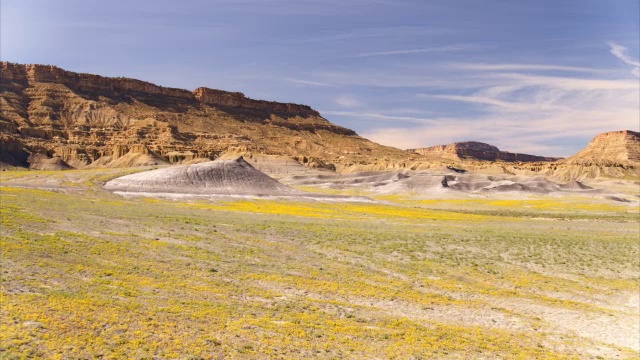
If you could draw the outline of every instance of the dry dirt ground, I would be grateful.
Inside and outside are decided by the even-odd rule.
[[[209,197],[167,199],[150,197],[123,197],[102,189],[106,181],[141,169],[99,169],[58,172],[10,171],[0,173],[1,231],[1,287],[0,358],[153,358],[160,359],[257,358],[322,358],[415,359],[426,358],[533,359],[636,359],[640,353],[640,233],[636,183],[598,180],[585,184],[599,191],[538,193],[528,192],[377,191],[369,186],[329,186],[310,182],[295,185],[299,178],[282,180],[302,191],[370,197],[370,202],[341,202],[330,199],[284,199]]]

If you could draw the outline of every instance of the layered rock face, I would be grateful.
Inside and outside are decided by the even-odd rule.
[[[295,114],[320,117],[320,114],[307,105],[303,105],[287,103],[282,103],[260,100],[247,99],[244,94],[237,92],[230,92],[202,87],[194,91],[195,98],[199,101],[207,105],[236,107],[291,114]]]
[[[485,143],[469,141],[471,142],[462,142],[415,149],[408,149],[407,152],[416,153],[421,155],[434,156],[456,160],[463,159],[490,161],[521,162],[551,162],[559,160],[559,158],[547,157],[501,151],[496,147]]]
[[[576,154],[568,158],[558,162],[557,168],[553,174],[555,177],[565,179],[579,179],[601,177],[624,178],[635,180],[640,179],[640,133],[628,130],[603,133],[598,135],[587,145],[587,147]]]
[[[582,165],[589,166],[594,165],[617,166],[636,166],[640,165],[640,133],[629,130],[618,131],[603,133],[596,136],[587,146],[587,147],[573,156],[564,160],[563,163],[569,165]]]
[[[357,136],[353,131],[330,123],[309,106],[249,99],[241,93],[216,90],[202,87],[192,91],[164,87],[129,78],[109,78],[96,75],[75,73],[47,65],[26,65],[2,62],[0,84],[0,163],[29,167],[30,154],[45,155],[30,159],[58,158],[72,167],[99,166],[133,166],[143,164],[198,162],[210,160],[227,151],[248,152],[290,156],[318,160],[306,162],[307,166],[324,165],[338,167],[360,162],[373,151],[398,157],[400,150],[379,145]]]

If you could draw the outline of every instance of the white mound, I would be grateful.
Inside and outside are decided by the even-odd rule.
[[[267,175],[255,169],[241,157],[234,160],[221,160],[189,165],[181,165],[124,176],[107,182],[104,187],[109,191],[127,193],[159,193],[182,194],[252,195],[265,196],[299,195],[303,192],[280,183]]]

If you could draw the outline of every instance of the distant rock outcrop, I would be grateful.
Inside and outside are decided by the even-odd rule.
[[[603,133],[598,135],[582,150],[576,154],[568,158],[558,162],[558,168],[554,171],[553,176],[558,178],[567,179],[579,179],[601,177],[626,178],[640,180],[640,133],[628,130]]]
[[[559,160],[561,158],[539,156],[533,155],[506,152],[500,150],[496,147],[485,143],[470,141],[468,142],[460,142],[447,145],[441,145],[423,148],[411,149],[405,150],[411,153],[416,153],[422,155],[432,156],[453,159],[467,159],[489,161],[522,162],[551,162]]]
[[[640,165],[640,133],[628,130],[603,133],[598,135],[587,145],[587,147],[576,154],[562,161],[563,164],[572,165],[584,165],[589,166],[593,165],[614,166],[622,166],[626,165],[635,166]]]

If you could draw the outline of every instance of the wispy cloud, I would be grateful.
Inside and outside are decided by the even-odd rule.
[[[284,78],[280,80],[282,80],[288,82],[302,85],[306,85],[324,87],[332,87],[336,85],[328,83],[322,82],[312,81],[299,79],[291,78]]]
[[[350,96],[343,95],[335,99],[335,102],[338,106],[346,108],[352,108],[362,106],[362,103],[358,100]]]
[[[416,54],[421,53],[441,53],[463,51],[473,50],[479,48],[479,46],[470,44],[461,44],[457,45],[453,45],[437,47],[414,49],[408,49],[388,51],[374,52],[364,53],[348,56],[353,58],[364,57],[384,56],[397,55]]]
[[[627,54],[627,48],[614,42],[609,42],[610,50],[611,54],[612,54],[623,62],[634,67],[632,73],[640,78],[640,61],[634,59]]]
[[[613,111],[607,106],[608,110],[597,112],[590,111],[562,112],[552,115],[547,114],[511,115],[494,112],[475,118],[424,119],[422,123],[412,127],[389,126],[370,129],[359,134],[364,137],[379,143],[404,149],[430,146],[463,141],[482,141],[496,146],[506,151],[551,156],[570,156],[585,146],[594,135],[602,132],[625,129],[637,129],[632,120],[638,118],[638,111],[628,108]],[[577,139],[585,139],[579,143],[568,143]]]
[[[412,123],[423,124],[432,122],[433,120],[427,118],[413,117],[401,116],[389,115],[380,113],[370,112],[337,111],[326,110],[322,110],[319,112],[323,115],[341,116],[353,118],[364,118],[374,120],[388,121],[389,120],[400,121]]]
[[[605,72],[603,71],[605,70],[585,67],[565,66],[555,65],[533,64],[524,64],[502,63],[497,64],[479,63],[460,63],[453,65],[454,67],[465,70],[494,71],[559,71],[574,72],[597,73]]]
[[[637,90],[639,85],[636,81],[628,80],[589,79],[569,77],[548,76],[538,75],[532,75],[516,73],[501,73],[494,76],[504,78],[521,84],[525,86],[537,86],[559,88],[567,90]]]
[[[348,72],[329,71],[315,74],[314,78],[320,79],[320,81],[325,82],[339,86],[349,86],[389,88],[432,88],[439,87],[444,88],[467,87],[467,84],[461,84],[454,79],[450,79],[434,76],[436,75],[419,73],[411,74],[407,74],[403,72],[388,71],[384,72],[376,71],[366,71]]]
[[[422,26],[389,26],[385,27],[380,27],[357,29],[352,31],[326,34],[327,35],[313,36],[306,38],[294,40],[289,43],[293,44],[316,43],[328,42],[345,41],[360,39],[385,38],[400,38],[410,36],[438,35],[450,33],[453,30],[442,28],[437,28]]]
[[[490,97],[482,96],[471,96],[449,95],[441,95],[419,94],[416,96],[420,97],[430,99],[428,98],[473,103],[483,105],[488,105],[497,107],[507,111],[515,111],[517,112],[522,111],[545,110],[559,110],[564,109],[563,107],[546,104],[530,103],[521,102],[505,101]]]
[[[507,151],[554,156],[570,156],[585,145],[596,133],[625,129],[637,129],[640,116],[640,83],[631,79],[614,79],[606,75],[614,72],[585,68],[576,68],[559,65],[503,64],[490,65],[482,64],[471,64],[467,67],[456,64],[450,72],[442,74],[456,79],[467,87],[440,88],[432,92],[419,93],[415,96],[426,101],[425,107],[434,106],[442,107],[449,103],[463,103],[474,105],[474,112],[459,111],[461,106],[454,105],[456,116],[445,119],[426,118],[413,122],[405,120],[395,125],[361,131],[361,135],[382,144],[403,148],[421,147],[470,140],[487,142]],[[554,71],[575,72],[570,76],[557,76]],[[530,74],[526,70],[536,70],[542,73]],[[576,139],[585,139],[583,143],[576,143]],[[478,69],[489,72],[478,73]],[[638,64],[630,60],[631,65]]]

